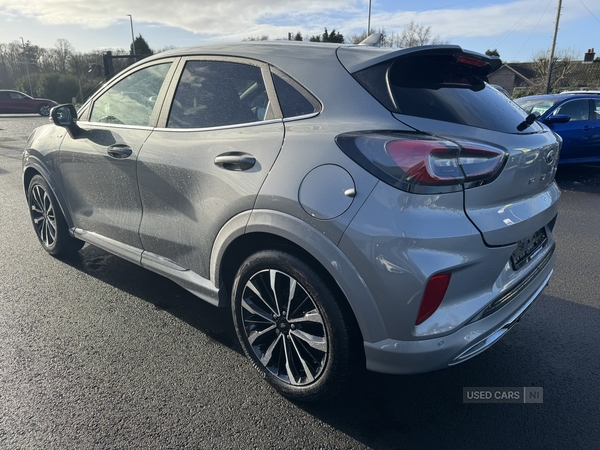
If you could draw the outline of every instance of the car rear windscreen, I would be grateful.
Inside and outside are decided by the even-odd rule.
[[[453,55],[421,55],[398,58],[391,63],[387,62],[363,70],[354,74],[355,78],[390,111],[401,114],[477,127],[502,132],[517,133],[517,127],[528,115],[510,99],[486,83],[487,79],[481,67],[468,63],[462,62]],[[540,127],[534,126],[527,129],[526,132],[538,131]]]

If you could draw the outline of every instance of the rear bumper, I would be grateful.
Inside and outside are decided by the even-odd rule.
[[[364,342],[367,365],[367,369],[377,372],[393,374],[412,374],[433,371],[455,365],[465,361],[483,352],[505,335],[519,320],[532,305],[548,283],[553,271],[555,256],[554,254],[535,278],[508,304],[486,317],[468,324],[451,334],[438,338],[409,341],[404,341],[388,339],[372,343]]]

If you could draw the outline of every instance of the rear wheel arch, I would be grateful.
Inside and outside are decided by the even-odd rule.
[[[234,277],[240,265],[248,256],[261,250],[270,249],[286,251],[311,265],[323,279],[327,280],[327,284],[358,325],[363,341],[374,342],[387,338],[387,331],[377,302],[351,262],[331,240],[309,224],[295,217],[279,212],[268,210],[245,211],[233,218],[223,227],[214,242],[210,260],[210,278],[219,291],[220,303],[223,307],[229,305]]]
[[[351,310],[348,300],[343,292],[333,277],[323,266],[317,259],[300,246],[289,240],[277,235],[259,232],[254,233],[248,233],[238,237],[229,244],[222,257],[219,269],[219,278],[221,286],[225,286],[228,292],[230,293],[237,270],[246,258],[262,250],[276,250],[288,253],[303,261],[322,277],[330,289],[335,293],[337,298],[343,299],[347,306]]]

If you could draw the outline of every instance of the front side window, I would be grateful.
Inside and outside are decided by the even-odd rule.
[[[557,108],[553,114],[554,115],[567,115],[571,117],[571,121],[585,121],[589,120],[589,103],[587,99],[580,99],[567,102]]]
[[[225,126],[263,121],[269,116],[270,106],[260,67],[234,62],[197,60],[187,62],[178,84],[167,123],[168,128],[201,128]]]
[[[158,96],[171,64],[170,62],[144,68],[124,78],[101,95],[94,103],[90,118],[91,122],[122,124],[136,126],[150,126],[150,119]]]

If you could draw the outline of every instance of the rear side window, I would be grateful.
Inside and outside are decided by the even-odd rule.
[[[315,113],[320,110],[320,106],[317,101],[300,86],[288,77],[282,74],[273,73],[273,79],[277,95],[284,118],[306,115]]]
[[[527,116],[513,101],[487,84],[487,79],[480,67],[458,62],[454,55],[420,55],[411,57],[404,57],[369,68],[355,74],[358,81],[389,110],[396,113],[510,133],[517,133],[517,127]],[[533,128],[528,128],[526,132],[531,132]]]

